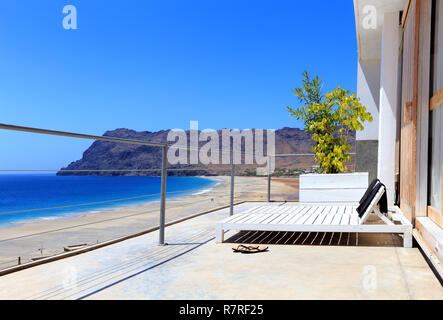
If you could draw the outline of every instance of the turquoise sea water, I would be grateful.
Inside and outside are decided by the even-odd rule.
[[[6,227],[18,223],[22,223],[32,220],[50,219],[68,217],[82,213],[95,213],[120,207],[137,206],[148,202],[159,201],[161,177],[135,177],[113,176],[106,177],[84,176],[59,176],[47,174],[31,174],[27,175],[15,174],[0,175],[0,227]],[[195,177],[167,177],[167,199],[187,196],[207,190],[217,185],[217,180]],[[111,200],[133,198],[131,199],[107,202]],[[63,208],[47,209],[61,206],[68,206]],[[81,206],[72,206],[85,203],[89,205]],[[90,203],[107,201],[105,203],[91,204]]]

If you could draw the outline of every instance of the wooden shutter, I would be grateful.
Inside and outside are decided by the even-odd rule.
[[[401,131],[400,170],[400,205],[403,212],[408,219],[414,224],[415,220],[416,178],[416,160],[417,114],[418,92],[418,66],[420,10],[421,0],[412,0],[410,4],[404,26],[403,51],[402,90]]]

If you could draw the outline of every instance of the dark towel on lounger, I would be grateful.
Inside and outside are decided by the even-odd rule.
[[[367,200],[366,199],[369,195],[372,190],[379,181],[380,183],[379,179],[374,179],[369,186],[366,191],[362,198],[360,199],[359,203],[360,205],[363,201]]]
[[[382,186],[383,188],[384,186],[384,190],[383,194],[378,203],[380,211],[380,212],[385,213],[389,212],[388,211],[388,206],[387,202],[386,189],[385,185],[378,180],[377,180],[375,184],[372,188],[368,188],[364,196],[363,196],[357,209],[360,218],[362,217],[368,208],[374,198]],[[371,183],[372,187],[373,183]]]

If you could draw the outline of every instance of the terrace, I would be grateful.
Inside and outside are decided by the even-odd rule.
[[[269,252],[252,255],[234,254],[232,248],[243,242],[244,235],[231,231],[226,236],[227,241],[222,244],[215,244],[215,223],[229,216],[229,207],[166,227],[166,246],[158,246],[158,230],[91,251],[3,276],[0,285],[0,299],[7,299],[443,299],[443,289],[423,257],[418,248],[407,249],[401,247],[401,238],[393,235],[359,235],[358,243],[346,233],[334,236],[321,234],[313,241],[300,234],[259,234],[247,240],[253,243],[261,243],[269,246]],[[240,214],[257,204],[248,202],[235,206],[235,214]],[[292,203],[277,204],[286,206],[297,205]]]
[[[41,257],[5,266],[0,271],[0,299],[443,299],[443,288],[418,248],[402,248],[408,244],[403,235],[391,233],[357,233],[352,229],[350,212],[354,209],[350,204],[335,212],[333,221],[348,221],[350,232],[319,232],[313,231],[295,232],[291,230],[245,231],[226,230],[224,244],[216,243],[216,224],[230,216],[247,217],[250,209],[262,205],[279,213],[280,221],[303,204],[293,201],[298,189],[298,179],[279,177],[273,180],[268,168],[268,177],[236,177],[236,166],[231,162],[231,177],[221,177],[221,186],[210,196],[197,194],[187,198],[166,200],[167,163],[163,160],[160,203],[138,208],[122,208],[109,215],[105,214],[75,217],[67,224],[60,220],[26,224],[22,227],[4,229],[0,240],[5,249],[2,255],[20,252],[25,256],[32,254],[30,250],[37,243],[51,243],[54,248],[84,241],[87,245],[62,252],[45,248],[46,257],[41,247]],[[131,144],[151,143],[5,125],[0,126],[5,129]],[[232,252],[240,244],[258,244],[269,247],[269,251],[257,254],[248,255]],[[168,145],[157,145],[163,149],[164,160]],[[285,158],[295,155],[285,154]]]

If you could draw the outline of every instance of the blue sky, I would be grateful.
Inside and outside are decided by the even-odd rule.
[[[0,6],[0,122],[20,125],[101,135],[107,130],[124,127],[139,130],[157,131],[161,129],[178,128],[189,129],[189,120],[198,120],[201,128],[255,128],[276,129],[286,126],[297,127],[301,125],[287,116],[286,105],[297,105],[291,90],[300,85],[303,69],[322,77],[328,90],[340,85],[352,91],[356,91],[357,54],[353,2],[349,0],[323,1],[271,0],[207,0],[109,1],[89,0],[43,1],[1,0]],[[0,130],[0,143],[2,150],[0,169],[56,169],[78,159],[91,142],[57,137],[46,137]],[[63,16],[62,9],[67,3],[77,7],[78,30],[64,30],[62,24]]]

